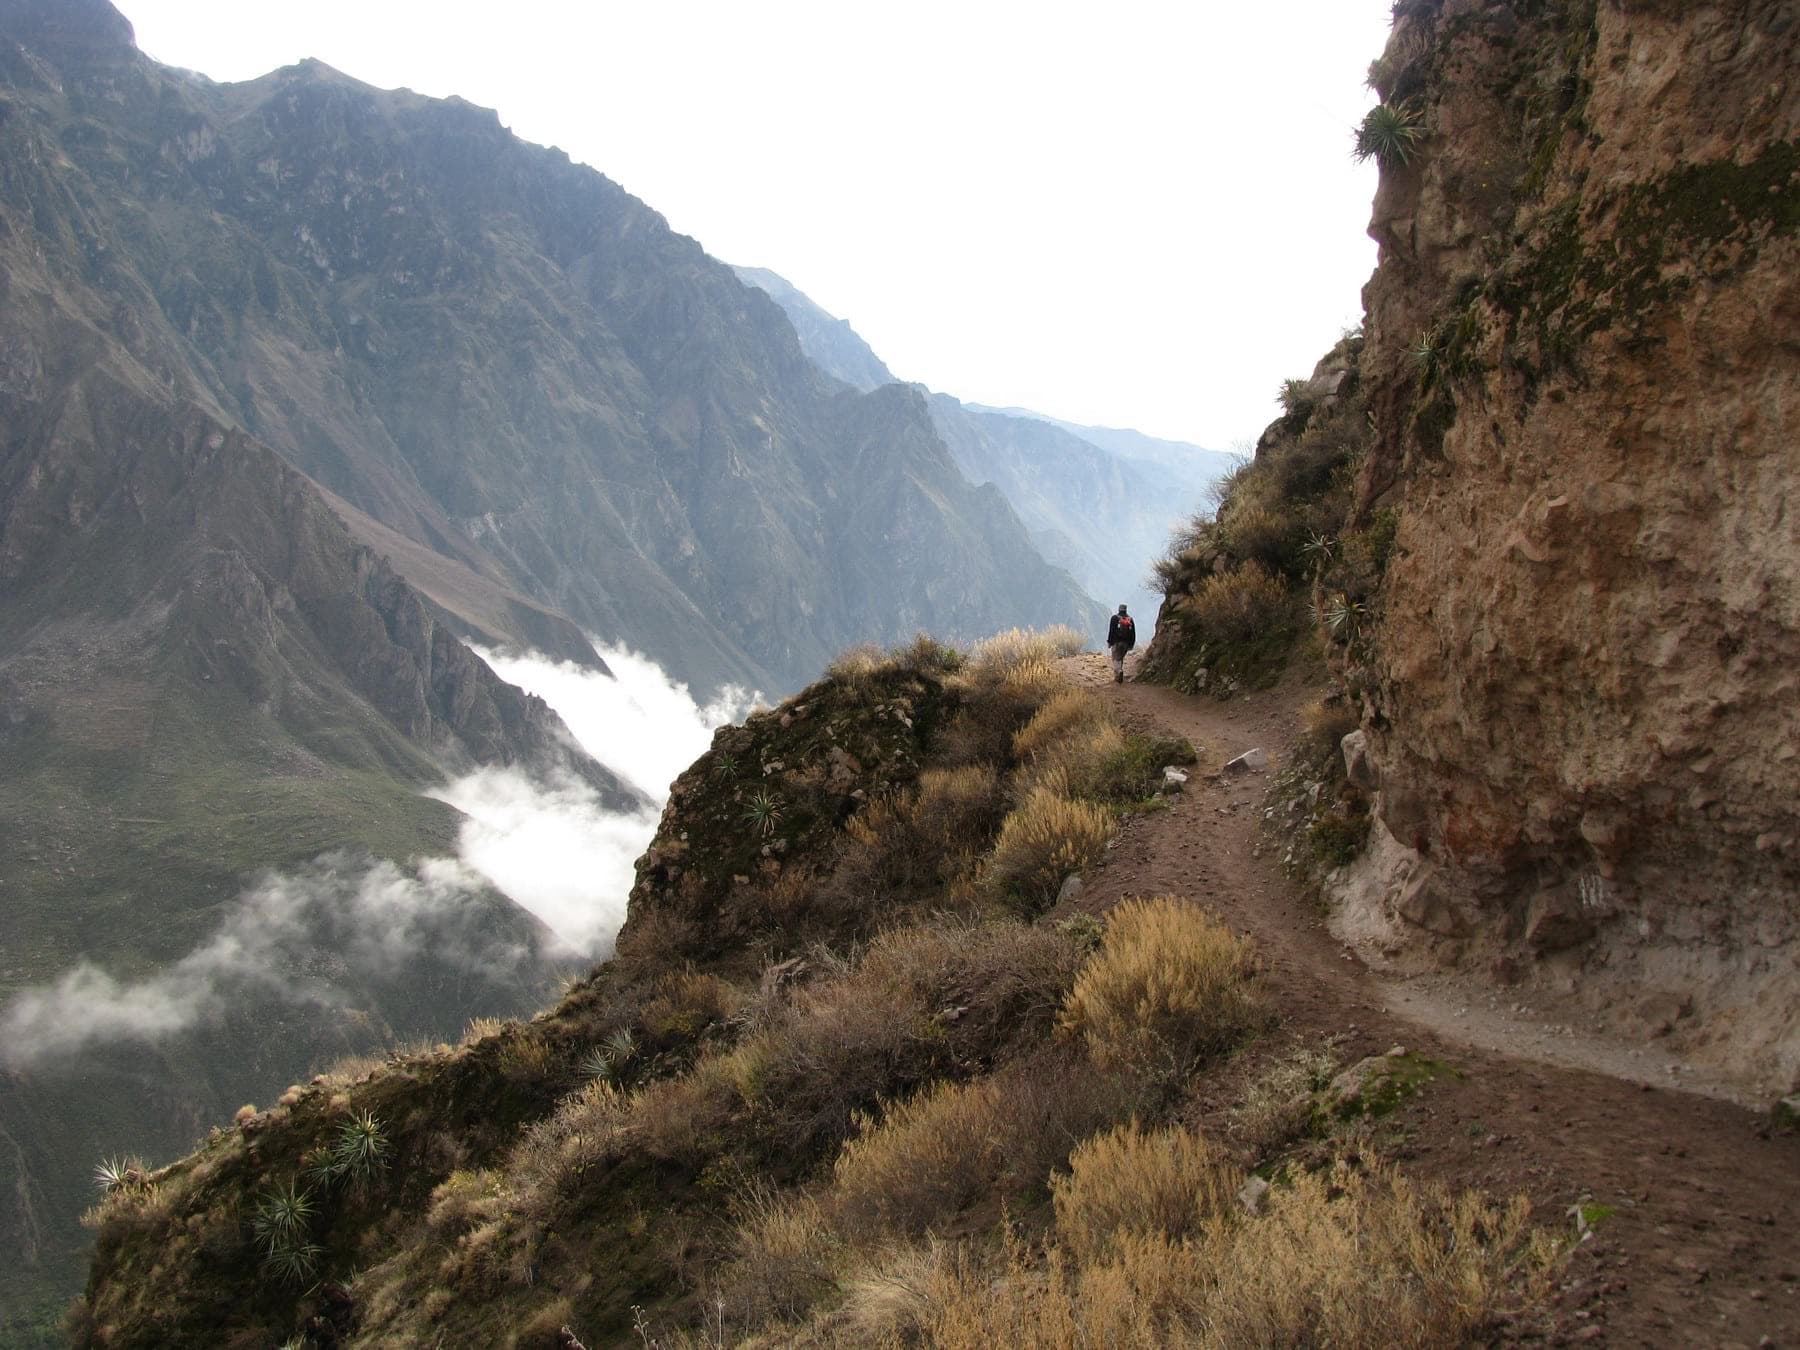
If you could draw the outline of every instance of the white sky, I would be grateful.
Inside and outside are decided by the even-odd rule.
[[[1280,380],[1304,373],[1360,314],[1359,290],[1375,263],[1365,232],[1375,170],[1350,162],[1351,129],[1372,101],[1363,73],[1386,39],[1391,0],[970,0],[878,5],[859,0],[306,0],[118,0],[150,56],[224,80],[247,79],[310,55],[371,84],[463,97],[494,109],[524,139],[557,146],[615,179],[723,260],[772,268],[857,329],[898,375],[977,402],[1023,406],[1088,424],[1125,425],[1222,449],[1254,437],[1273,416]]]

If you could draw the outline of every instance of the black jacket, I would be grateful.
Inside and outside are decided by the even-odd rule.
[[[1108,648],[1120,642],[1124,642],[1128,650],[1135,646],[1135,622],[1128,617],[1115,614],[1111,617],[1107,638]],[[1126,627],[1121,631],[1121,620],[1123,616]]]

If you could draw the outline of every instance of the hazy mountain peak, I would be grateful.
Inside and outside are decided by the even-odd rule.
[[[764,291],[782,308],[795,328],[805,354],[826,373],[864,392],[895,382],[896,377],[847,321],[830,314],[778,274],[766,269],[733,265],[734,272],[746,284]]]
[[[23,40],[40,42],[47,46],[69,47],[93,51],[135,47],[135,31],[129,20],[107,0],[5,0],[0,5],[0,24]]]

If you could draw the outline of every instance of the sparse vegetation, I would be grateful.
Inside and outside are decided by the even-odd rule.
[[[1353,156],[1360,161],[1372,158],[1385,170],[1399,169],[1410,163],[1426,134],[1423,112],[1416,103],[1409,101],[1398,104],[1382,103],[1369,110],[1357,131]]]
[[[1290,380],[1282,388],[1283,417],[1266,432],[1259,453],[1220,484],[1212,517],[1196,519],[1180,532],[1155,572],[1170,601],[1139,677],[1166,681],[1183,690],[1227,696],[1243,688],[1267,686],[1283,672],[1305,630],[1309,599],[1315,628],[1339,648],[1366,637],[1373,595],[1393,537],[1393,521],[1386,521],[1384,539],[1364,538],[1373,525],[1350,528],[1354,478],[1370,434],[1360,383],[1361,333],[1352,332],[1329,354],[1312,381]]]

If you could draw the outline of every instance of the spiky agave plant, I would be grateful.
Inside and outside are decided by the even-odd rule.
[[[332,1160],[344,1176],[358,1183],[367,1181],[386,1168],[390,1146],[383,1123],[370,1110],[357,1112],[340,1125],[331,1150]]]
[[[785,812],[785,803],[780,795],[764,789],[759,789],[750,796],[744,811],[744,818],[765,838],[775,833]]]
[[[608,1034],[599,1046],[589,1052],[582,1061],[583,1077],[616,1083],[623,1075],[626,1064],[636,1055],[638,1047],[634,1034],[629,1028],[620,1027]]]
[[[581,1077],[586,1080],[614,1081],[618,1068],[609,1052],[603,1048],[595,1048],[587,1053],[580,1062],[579,1071]]]
[[[1360,162],[1373,157],[1383,169],[1392,169],[1409,164],[1425,135],[1424,116],[1417,104],[1409,100],[1399,104],[1381,103],[1368,111],[1356,134],[1354,156]]]
[[[267,1256],[273,1257],[278,1251],[306,1244],[309,1225],[316,1211],[316,1205],[309,1191],[291,1178],[284,1184],[278,1185],[260,1197],[253,1219],[253,1230],[256,1238]]]
[[[103,1194],[110,1194],[127,1188],[146,1185],[147,1173],[142,1159],[134,1156],[104,1157],[94,1166],[93,1179],[96,1186]]]
[[[281,1282],[297,1288],[309,1285],[317,1273],[323,1253],[323,1247],[309,1241],[302,1240],[289,1245],[280,1246],[265,1252],[264,1267]]]

